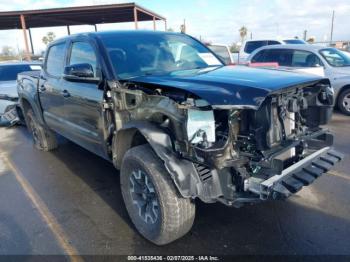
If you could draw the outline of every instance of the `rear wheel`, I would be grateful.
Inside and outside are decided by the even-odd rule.
[[[195,215],[195,205],[190,199],[182,198],[177,191],[169,174],[160,160],[155,154],[149,145],[141,145],[128,150],[124,157],[121,169],[121,188],[123,197],[127,210],[132,221],[136,228],[145,238],[158,245],[163,245],[171,242],[183,236],[191,229]]]
[[[39,123],[32,109],[28,109],[26,113],[26,118],[25,116],[27,126],[32,135],[34,144],[35,145],[37,149],[44,151],[50,151],[57,148],[58,146],[56,137],[55,133],[46,127],[45,127]]]
[[[338,107],[341,111],[343,113],[347,115],[350,115],[350,88],[347,89],[341,92],[338,98]]]

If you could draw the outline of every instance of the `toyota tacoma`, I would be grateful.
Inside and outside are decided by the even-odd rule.
[[[113,163],[120,172],[121,190],[127,211],[137,230],[146,238],[156,244],[163,245],[171,242],[186,234],[193,224],[195,213],[195,198],[208,203],[219,202],[232,207],[272,200],[285,199],[311,183],[341,160],[342,156],[332,148],[333,136],[321,126],[331,119],[334,93],[328,79],[316,76],[274,69],[252,68],[244,66],[225,66],[222,60],[203,44],[188,35],[166,32],[138,31],[80,33],[55,41],[49,45],[41,72],[22,73],[18,75],[19,102],[36,148],[47,151],[57,148],[57,133]]]

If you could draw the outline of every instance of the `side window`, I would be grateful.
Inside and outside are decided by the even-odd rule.
[[[251,61],[253,63],[259,63],[264,62],[264,58],[265,56],[266,50],[262,50],[260,51],[255,55],[254,56]]]
[[[291,66],[292,64],[293,51],[292,50],[284,49],[269,49],[271,50],[266,50],[264,61],[265,62],[275,62],[279,64],[281,66]]]
[[[280,43],[280,42],[272,40],[269,40],[268,43],[268,45],[279,45]]]
[[[56,45],[51,46],[48,52],[48,54],[46,62],[46,72],[51,75],[54,76],[59,77],[62,75],[64,68],[65,48],[65,43],[61,43]]]
[[[246,45],[244,51],[249,54],[256,50],[257,49],[263,46],[267,45],[267,41],[250,41],[246,42]]]
[[[93,48],[89,43],[85,42],[74,42],[72,45],[70,58],[69,65],[87,63],[91,65],[93,69],[95,77],[96,77],[97,67],[97,60],[95,52]]]
[[[322,66],[322,62],[320,60],[318,56],[313,53],[306,51],[298,50],[294,50],[292,62],[292,66],[295,67],[317,67]]]

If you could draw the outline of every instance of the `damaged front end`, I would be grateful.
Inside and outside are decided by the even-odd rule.
[[[327,171],[343,157],[332,149],[333,137],[328,131],[320,127],[329,121],[332,114],[333,92],[328,80],[321,80],[312,83],[294,86],[271,92],[259,102],[259,106],[229,105],[213,105],[192,93],[174,88],[170,89],[160,85],[127,81],[123,83],[115,82],[108,83],[109,89],[105,98],[105,117],[109,132],[107,140],[115,166],[119,168],[126,149],[147,141],[164,163],[181,195],[188,198],[199,198],[205,202],[221,202],[227,205],[240,206],[245,203],[251,203],[269,199],[286,198],[312,182],[323,173]]]

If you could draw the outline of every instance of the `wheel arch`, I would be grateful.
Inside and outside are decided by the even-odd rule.
[[[163,155],[167,150],[168,152],[172,151],[172,143],[169,135],[157,126],[149,122],[145,121],[134,121],[130,122],[117,131],[113,139],[113,162],[117,169],[120,169],[123,158],[127,150],[133,147],[144,144],[148,143],[158,156]]]
[[[342,92],[344,92],[346,90],[350,89],[350,84],[347,84],[342,87],[340,89],[337,94],[336,101],[336,105],[338,105],[339,101],[339,97],[341,96]]]
[[[39,108],[35,102],[30,98],[26,96],[21,96],[19,100],[19,105],[24,117],[25,117],[26,112],[30,109],[32,109],[39,122],[42,124],[44,124],[41,108]]]
[[[181,195],[186,198],[199,196],[201,190],[198,190],[198,186],[201,182],[193,163],[187,160],[179,158],[173,149],[172,141],[169,135],[162,129],[156,125],[146,121],[133,121],[135,122],[130,122],[121,129],[117,131],[113,139],[113,163],[116,168],[120,169],[125,153],[134,146],[148,143],[157,156],[163,161],[165,167],[170,175]]]

